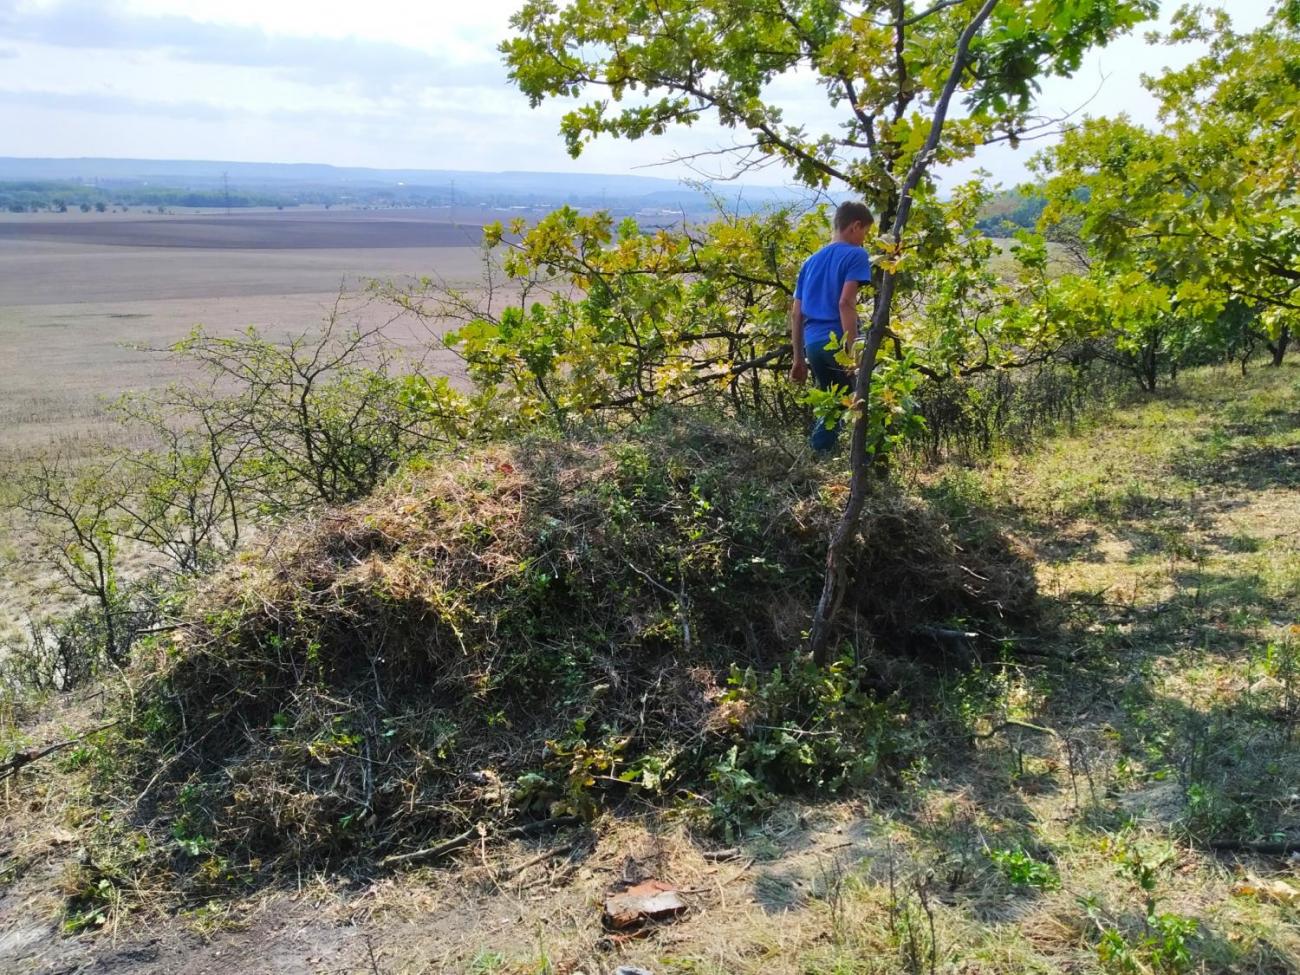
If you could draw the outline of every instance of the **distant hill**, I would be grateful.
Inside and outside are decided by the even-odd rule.
[[[702,214],[715,210],[715,196],[676,180],[653,176],[519,171],[485,172],[458,170],[383,169],[297,163],[89,158],[34,158],[0,157],[0,209],[35,209],[122,204],[134,206],[226,207],[322,205],[365,206],[509,206],[552,207],[564,204],[626,212],[653,210]],[[978,228],[991,236],[1005,236],[1009,226],[1032,227],[1046,202],[1042,197],[1012,190],[996,194],[981,211]],[[741,212],[811,200],[810,190],[722,182],[711,187],[724,204]]]
[[[659,208],[700,211],[712,208],[711,197],[676,180],[649,176],[590,173],[555,173],[522,171],[484,172],[453,170],[380,169],[292,163],[90,158],[34,158],[0,157],[0,183],[50,186],[50,192],[62,191],[70,203],[82,203],[77,191],[129,191],[137,198],[142,192],[179,191],[205,203],[177,205],[221,205],[228,192],[234,205],[325,203],[379,205],[447,204],[608,206],[616,209]],[[720,196],[747,209],[807,199],[807,191],[779,187],[725,184]]]
[[[981,232],[993,237],[1005,237],[1016,229],[1033,229],[1046,204],[1046,198],[1036,192],[1027,192],[1020,190],[1008,190],[996,194],[981,208],[976,225]]]

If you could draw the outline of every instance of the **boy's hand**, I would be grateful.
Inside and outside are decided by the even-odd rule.
[[[808,375],[808,369],[806,361],[801,359],[796,359],[792,365],[789,374],[792,381],[798,384],[802,384],[806,382]]]

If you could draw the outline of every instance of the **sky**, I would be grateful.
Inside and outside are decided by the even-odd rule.
[[[508,81],[495,46],[510,33],[509,18],[522,0],[110,0],[0,0],[0,156],[85,156],[321,163],[388,168],[634,173],[673,178],[700,174],[674,158],[733,144],[731,133],[705,124],[637,142],[598,140],[576,162],[568,157],[557,128],[566,105],[549,101],[534,110]],[[1098,116],[1126,111],[1139,122],[1154,122],[1154,105],[1140,85],[1140,74],[1187,61],[1194,50],[1147,45],[1142,36],[1153,23],[1089,56],[1074,78],[1047,80],[1039,102],[1044,113],[1057,114],[1081,109]],[[808,78],[782,79],[778,90],[788,118],[802,120],[812,129],[831,129],[836,119]],[[947,178],[954,182],[979,165],[1007,186],[1026,178],[1025,161],[1041,143],[1028,143],[1019,150],[993,145]],[[1234,0],[1228,5],[1239,29],[1261,24],[1270,0]],[[789,178],[776,167],[745,175],[748,183],[784,183]],[[1177,5],[1164,3],[1164,17]]]

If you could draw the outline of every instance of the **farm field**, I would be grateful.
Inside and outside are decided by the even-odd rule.
[[[445,211],[322,211],[165,215],[140,214],[49,215],[0,218],[0,427],[0,456],[53,445],[70,448],[103,432],[105,403],[124,392],[178,379],[177,367],[157,352],[199,324],[216,333],[256,326],[272,334],[298,333],[316,325],[328,312],[341,288],[354,288],[369,278],[400,279],[429,274],[457,284],[473,283],[479,273],[478,224],[450,222]],[[391,309],[368,308],[354,301],[346,311],[362,324],[376,324],[392,317]],[[391,337],[414,344],[429,337],[423,325],[394,321]]]
[[[49,212],[6,215],[0,222],[0,240],[193,249],[233,249],[310,250],[477,246],[481,225],[513,211],[478,208],[325,209],[304,207],[287,210],[251,208],[228,212],[205,210],[151,212],[143,209],[83,214]]]
[[[331,313],[342,289],[355,289],[371,278],[399,280],[428,275],[459,285],[473,285],[480,272],[479,227],[500,212],[446,209],[383,211],[332,210],[157,214],[142,213],[6,215],[0,217],[0,461],[8,473],[0,476],[0,500],[25,460],[39,453],[56,453],[74,460],[93,452],[105,437],[121,437],[107,407],[125,392],[162,386],[185,377],[184,367],[161,351],[200,324],[215,335],[255,327],[273,337],[300,334],[317,326]],[[394,319],[394,308],[349,298],[338,306],[344,320],[368,327],[384,324],[387,337],[410,348],[427,372],[455,373],[455,358],[429,349],[429,327],[407,316]],[[38,586],[22,566],[22,540],[0,524],[0,635],[12,631]]]

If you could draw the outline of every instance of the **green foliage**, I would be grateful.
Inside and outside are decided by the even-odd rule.
[[[1149,971],[1174,974],[1191,970],[1194,963],[1193,947],[1199,935],[1199,922],[1194,918],[1158,910],[1160,876],[1172,858],[1172,852],[1158,854],[1150,848],[1142,847],[1121,833],[1113,842],[1109,838],[1103,846],[1109,853],[1120,877],[1128,880],[1143,906],[1140,927],[1103,924],[1096,914],[1096,905],[1091,898],[1084,898],[1082,903],[1102,930],[1097,948],[1099,961],[1106,972],[1127,975]]]
[[[121,666],[123,655],[135,639],[134,631],[151,623],[155,614],[147,587],[130,587],[105,608],[93,602],[78,606],[50,619],[29,618],[25,641],[4,645],[0,663],[0,687],[16,692],[33,691],[39,692],[72,690],[86,685]],[[111,651],[115,646],[117,657]]]
[[[1117,929],[1108,929],[1102,935],[1098,948],[1098,958],[1105,971],[1117,975],[1134,975],[1151,970],[1172,975],[1191,970],[1194,961],[1191,946],[1199,933],[1199,924],[1196,919],[1171,913],[1161,913],[1147,917],[1145,932],[1137,938],[1129,939]]]
[[[616,228],[607,212],[585,215],[564,207],[525,230],[516,242],[507,241],[502,228],[487,228],[487,243],[499,269],[523,290],[523,301],[503,308],[431,284],[398,298],[426,313],[464,322],[444,340],[463,357],[479,391],[474,412],[498,416],[507,429],[520,430],[542,421],[564,424],[595,415],[639,416],[668,402],[719,401],[738,411],[785,415],[794,404],[788,389],[772,379],[785,354],[785,314],[792,282],[802,259],[828,232],[823,211],[721,220],[700,230],[642,232],[628,220]]]
[[[803,184],[821,190],[840,180],[879,214],[878,235],[868,243],[875,260],[872,324],[865,334],[856,382],[861,392],[849,450],[858,483],[890,434],[872,417],[877,405],[867,393],[887,332],[893,358],[907,360],[902,328],[890,331],[900,280],[902,297],[931,299],[924,286],[925,270],[976,258],[985,237],[961,232],[976,220],[975,190],[957,194],[953,204],[940,204],[930,168],[968,158],[978,146],[1003,134],[1014,142],[1027,128],[1038,77],[1071,74],[1090,47],[1105,43],[1155,12],[1152,0],[1108,0],[1070,5],[963,0],[918,10],[912,3],[874,2],[853,10],[815,0],[775,3],[765,0],[671,0],[649,9],[638,0],[603,0],[560,6],[548,0],[531,0],[511,20],[517,34],[500,46],[513,79],[534,106],[549,98],[583,98],[604,90],[611,96],[588,101],[564,115],[560,128],[574,157],[598,135],[637,139],[710,115],[725,127],[744,130],[753,141],[738,147],[787,165]],[[926,314],[935,324],[943,365],[932,376],[951,375],[961,346],[983,347],[982,369],[1003,368],[1040,339],[1003,344],[960,315],[956,323]],[[816,135],[786,120],[772,90],[778,78],[811,76],[844,119],[838,131]],[[827,588],[810,633],[814,656],[825,664],[830,630],[827,608],[837,605],[842,542],[865,496],[856,488],[847,499],[844,524],[828,554]],[[1051,315],[1022,315],[1004,293],[992,303],[1013,326],[1052,323]],[[961,117],[948,118],[958,88],[967,108]],[[960,271],[948,289],[963,291]]]
[[[99,877],[86,883],[76,894],[68,899],[63,925],[64,931],[73,934],[105,925],[112,914],[120,912],[122,904],[122,895],[109,877]]]
[[[69,934],[114,928],[138,906],[137,894],[141,880],[157,867],[158,858],[145,834],[131,831],[105,817],[101,830],[88,844],[85,853],[79,860],[67,863],[62,881],[65,895],[62,929]]]
[[[800,403],[829,418],[853,408],[846,394],[813,390],[801,397],[782,379],[789,357],[787,310],[797,269],[830,232],[824,209],[722,218],[705,226],[643,232],[628,221],[616,227],[610,215],[561,209],[532,227],[488,228],[489,284],[501,273],[522,290],[522,299],[504,307],[494,305],[495,285],[472,295],[429,282],[387,295],[418,314],[462,323],[443,339],[464,361],[477,389],[467,408],[476,430],[513,433],[543,424],[571,428],[592,420],[625,422],[670,404],[690,404],[782,426],[803,419]],[[879,369],[869,402],[870,442],[877,453],[887,452],[924,433],[919,402],[934,391],[964,394],[969,377],[1048,363],[1074,342],[1082,325],[1062,308],[1076,295],[1055,282],[1042,239],[1025,232],[1012,249],[1006,271],[992,269],[993,244],[973,229],[987,192],[972,182],[923,213],[934,260],[921,261],[907,254],[893,261],[911,293],[894,324],[895,338]]]
[[[1059,888],[1061,884],[1059,876],[1053,865],[1039,860],[1019,847],[999,850],[990,850],[988,855],[1008,882],[1016,886],[1022,886],[1042,890],[1053,890]]]
[[[864,785],[896,751],[899,745],[888,706],[862,687],[862,671],[846,659],[823,668],[804,660],[763,677],[756,670],[733,668],[721,704],[729,715],[733,742],[708,775],[717,792],[711,812],[728,835],[771,804],[774,793],[832,794]]]
[[[179,463],[193,463],[205,454],[214,459],[203,473],[218,480],[218,494],[227,496],[247,514],[281,515],[323,504],[341,504],[367,495],[411,455],[464,437],[465,406],[445,378],[426,380],[417,373],[397,369],[391,348],[384,344],[376,329],[345,328],[337,306],[321,330],[276,343],[252,330],[233,338],[211,336],[199,329],[173,347],[173,353],[206,371],[211,384],[174,387],[157,399],[126,404],[128,416],[164,429],[181,417],[200,424],[196,439],[182,443]]]
[[[736,705],[749,723],[742,750],[736,755],[739,764],[752,769],[767,786],[783,792],[833,793],[850,786],[860,785],[873,775],[890,749],[886,737],[888,710],[871,694],[861,690],[862,672],[849,661],[841,660],[827,668],[816,668],[804,662],[772,673],[763,680],[752,670],[732,669],[723,703]]]
[[[444,377],[430,379],[399,364],[377,332],[343,328],[338,306],[322,329],[277,343],[252,330],[235,337],[214,337],[198,329],[172,349],[173,354],[207,373],[208,385],[198,379],[160,391],[126,397],[115,406],[127,442],[145,447],[103,447],[102,460],[78,465],[59,457],[35,460],[19,482],[14,503],[36,544],[37,560],[55,573],[69,608],[58,618],[33,619],[29,641],[0,660],[7,682],[44,689],[70,689],[97,674],[101,664],[124,665],[137,636],[193,583],[235,551],[251,526],[364,497],[413,455],[470,437],[469,405]],[[153,568],[124,583],[120,564],[124,555],[144,552]]]
[[[994,194],[981,206],[976,226],[981,232],[991,237],[1006,237],[1009,229],[1018,229],[1032,230],[1037,226],[1038,220],[1047,202],[1046,198],[1029,188],[1022,190],[1005,191]]]
[[[1199,781],[1189,783],[1186,790],[1186,815],[1181,825],[1189,835],[1196,838],[1212,840],[1225,836],[1250,835],[1252,824],[1248,805],[1234,801],[1215,785]]]
[[[1176,13],[1170,43],[1196,41],[1208,44],[1208,53],[1144,81],[1161,105],[1161,127],[1153,133],[1124,118],[1087,120],[1039,158],[1050,202],[1044,220],[1078,220],[1082,238],[1097,260],[1092,272],[1114,284],[1097,286],[1103,296],[1138,284],[1150,291],[1137,308],[1122,302],[1110,327],[1122,342],[1152,359],[1160,350],[1174,358],[1206,341],[1200,331],[1214,324],[1232,301],[1258,311],[1249,321],[1250,331],[1268,345],[1276,365],[1284,355],[1300,309],[1300,229],[1294,201],[1300,185],[1300,112],[1294,66],[1300,54],[1300,31],[1283,6],[1276,9],[1269,23],[1248,34],[1235,33],[1227,17],[1192,5]]]
[[[6,684],[42,690],[70,689],[96,676],[104,665],[119,669],[126,661],[137,630],[147,626],[156,614],[151,582],[147,577],[124,582],[119,565],[130,485],[115,461],[73,467],[67,462],[39,460],[32,463],[18,484],[14,504],[29,526],[37,560],[52,572],[71,606],[62,618],[33,617],[29,623],[29,641],[0,655],[0,677]]]
[[[868,425],[867,440],[870,452],[877,455],[890,454],[925,431],[925,421],[919,412],[916,392],[921,380],[910,355],[901,359],[888,359],[879,365],[872,382],[870,407],[864,411],[855,402],[852,390],[838,384],[826,389],[809,388],[804,397],[815,416],[829,425],[839,424],[847,416],[865,415]],[[848,354],[841,350],[836,359],[849,358]]]
[[[590,100],[566,114],[560,129],[573,156],[598,135],[638,139],[711,115],[725,126],[747,132],[759,153],[777,158],[811,187],[839,178],[878,207],[884,204],[891,179],[900,179],[924,144],[957,38],[981,5],[971,1],[925,9],[879,2],[853,9],[807,0],[783,4],[762,0],[659,3],[652,10],[633,0],[605,0],[562,6],[543,0],[531,0],[511,20],[517,34],[501,46],[512,78],[534,106],[549,98],[579,97],[606,90],[609,97]],[[973,38],[962,90],[969,112],[951,124],[953,135],[939,148],[938,163],[964,158],[996,132],[1016,133],[1026,128],[1037,77],[1072,73],[1088,47],[1102,43],[1153,13],[1154,3],[1104,2],[1068,6],[1036,3],[995,5],[986,27]],[[787,119],[770,86],[777,77],[805,71],[824,88],[824,98],[846,118],[842,130],[816,134]],[[873,146],[883,151],[862,157]]]

